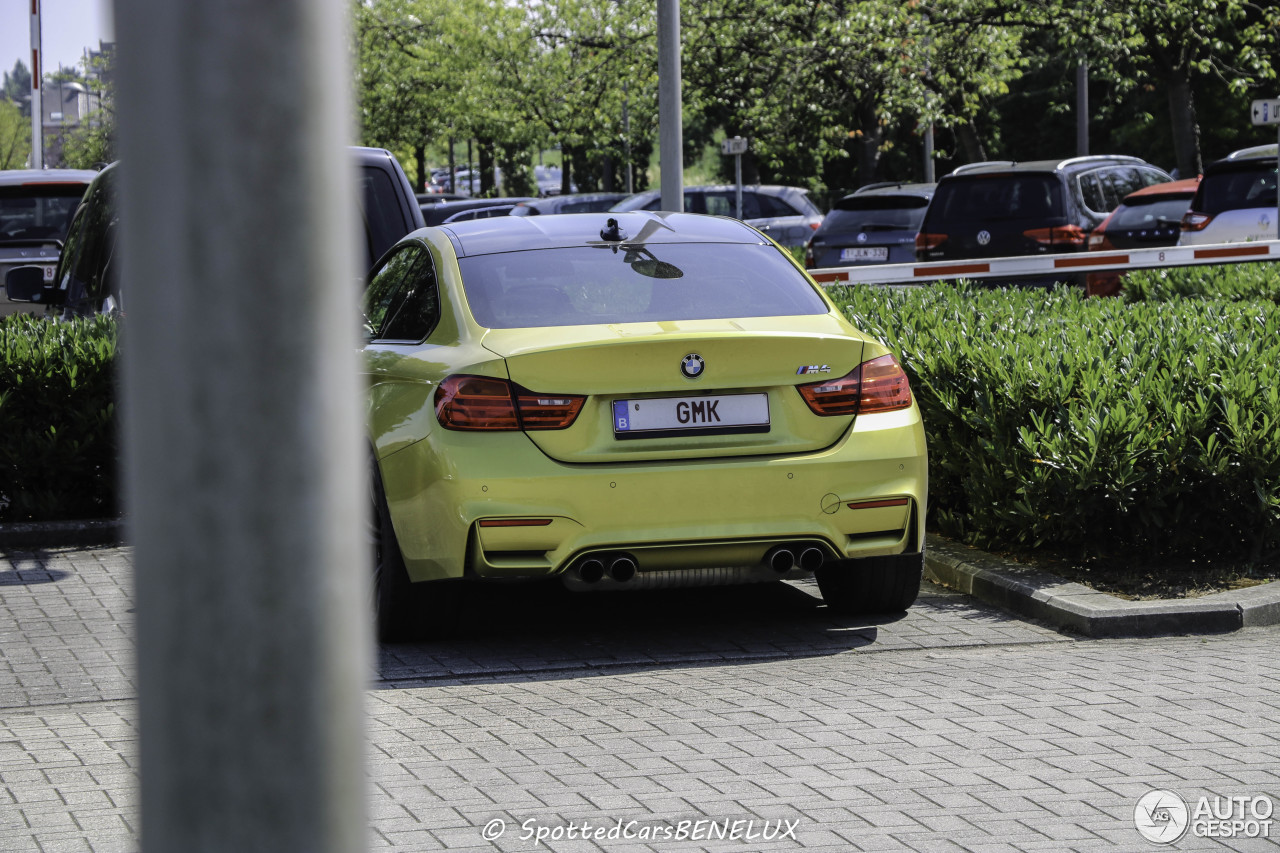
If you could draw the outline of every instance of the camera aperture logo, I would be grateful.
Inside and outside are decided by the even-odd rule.
[[[1163,790],[1156,790],[1148,793],[1140,798],[1134,810],[1134,823],[1139,832],[1149,841],[1164,844],[1173,843],[1185,834],[1189,821],[1189,812],[1186,804],[1177,794]]]
[[[1268,796],[1200,797],[1194,809],[1190,809],[1180,796],[1167,790],[1155,790],[1141,796],[1134,810],[1134,824],[1146,840],[1161,844],[1172,844],[1189,832],[1192,836],[1206,838],[1269,838],[1273,820],[1274,804]]]

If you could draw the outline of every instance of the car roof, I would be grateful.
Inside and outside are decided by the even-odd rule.
[[[859,188],[852,193],[845,195],[841,200],[857,197],[864,198],[878,196],[892,196],[909,195],[927,198],[932,196],[936,188],[936,183],[881,183],[869,185]]]
[[[1255,146],[1235,151],[1219,162],[1234,161],[1253,159],[1269,159],[1277,157],[1277,153],[1280,149],[1280,145],[1273,143],[1264,145]]]
[[[967,164],[957,167],[949,174],[943,177],[943,181],[955,176],[982,175],[1001,173],[1044,172],[1049,173],[1077,167],[1084,168],[1117,164],[1140,165],[1151,165],[1140,158],[1124,155],[1088,155],[1078,157],[1029,161],[987,161]]]
[[[1155,184],[1140,189],[1128,194],[1122,201],[1122,204],[1133,198],[1142,198],[1154,196],[1176,196],[1180,195],[1193,196],[1201,181],[1201,176],[1193,178]]]
[[[696,214],[639,211],[623,213],[612,212],[556,214],[533,217],[499,217],[448,224],[434,229],[446,233],[459,257],[536,249],[615,245],[602,239],[601,234],[609,220],[616,220],[625,239],[616,245],[648,243],[719,243],[762,244],[767,242],[757,231],[734,219]]]
[[[808,194],[808,190],[804,188],[784,185],[760,184],[744,184],[742,189],[746,190],[772,192],[778,194],[793,192]],[[734,193],[737,189],[737,184],[719,184],[715,185],[691,185],[682,187],[684,192],[696,191],[701,192],[711,191],[716,192],[730,191]],[[660,194],[661,188],[652,188],[634,194],[635,196]]]
[[[100,173],[92,170],[54,169],[42,170],[0,170],[0,185],[9,186],[51,184],[81,183],[87,185]]]

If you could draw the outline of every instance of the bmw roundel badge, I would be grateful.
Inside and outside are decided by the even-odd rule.
[[[684,376],[691,379],[698,378],[702,373],[705,367],[705,363],[702,357],[695,353],[690,353],[683,358],[681,362],[681,371]]]

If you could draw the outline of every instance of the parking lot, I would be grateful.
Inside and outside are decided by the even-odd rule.
[[[1162,849],[1143,839],[1133,821],[1138,800],[1155,789],[1176,793],[1193,813],[1202,796],[1212,804],[1280,799],[1280,700],[1275,627],[1198,637],[1104,640],[1074,639],[930,585],[910,613],[874,620],[830,615],[809,584],[573,596],[555,588],[500,588],[467,605],[463,637],[450,643],[384,646],[372,668],[369,700],[371,850],[965,850],[969,851]],[[0,850],[132,851],[138,848],[130,550],[102,548],[13,553],[0,562]],[[1168,849],[1274,850],[1274,838],[1210,838],[1194,824]]]

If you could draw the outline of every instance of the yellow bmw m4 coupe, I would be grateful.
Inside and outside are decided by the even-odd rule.
[[[473,581],[558,578],[575,591],[645,589],[815,577],[826,605],[841,612],[902,611],[916,600],[922,573],[927,481],[926,439],[906,374],[888,348],[854,328],[786,251],[738,220],[698,215],[638,212],[490,218],[415,231],[400,242],[376,265],[364,297],[375,608],[379,636],[387,642],[447,634],[457,619],[459,590]]]

